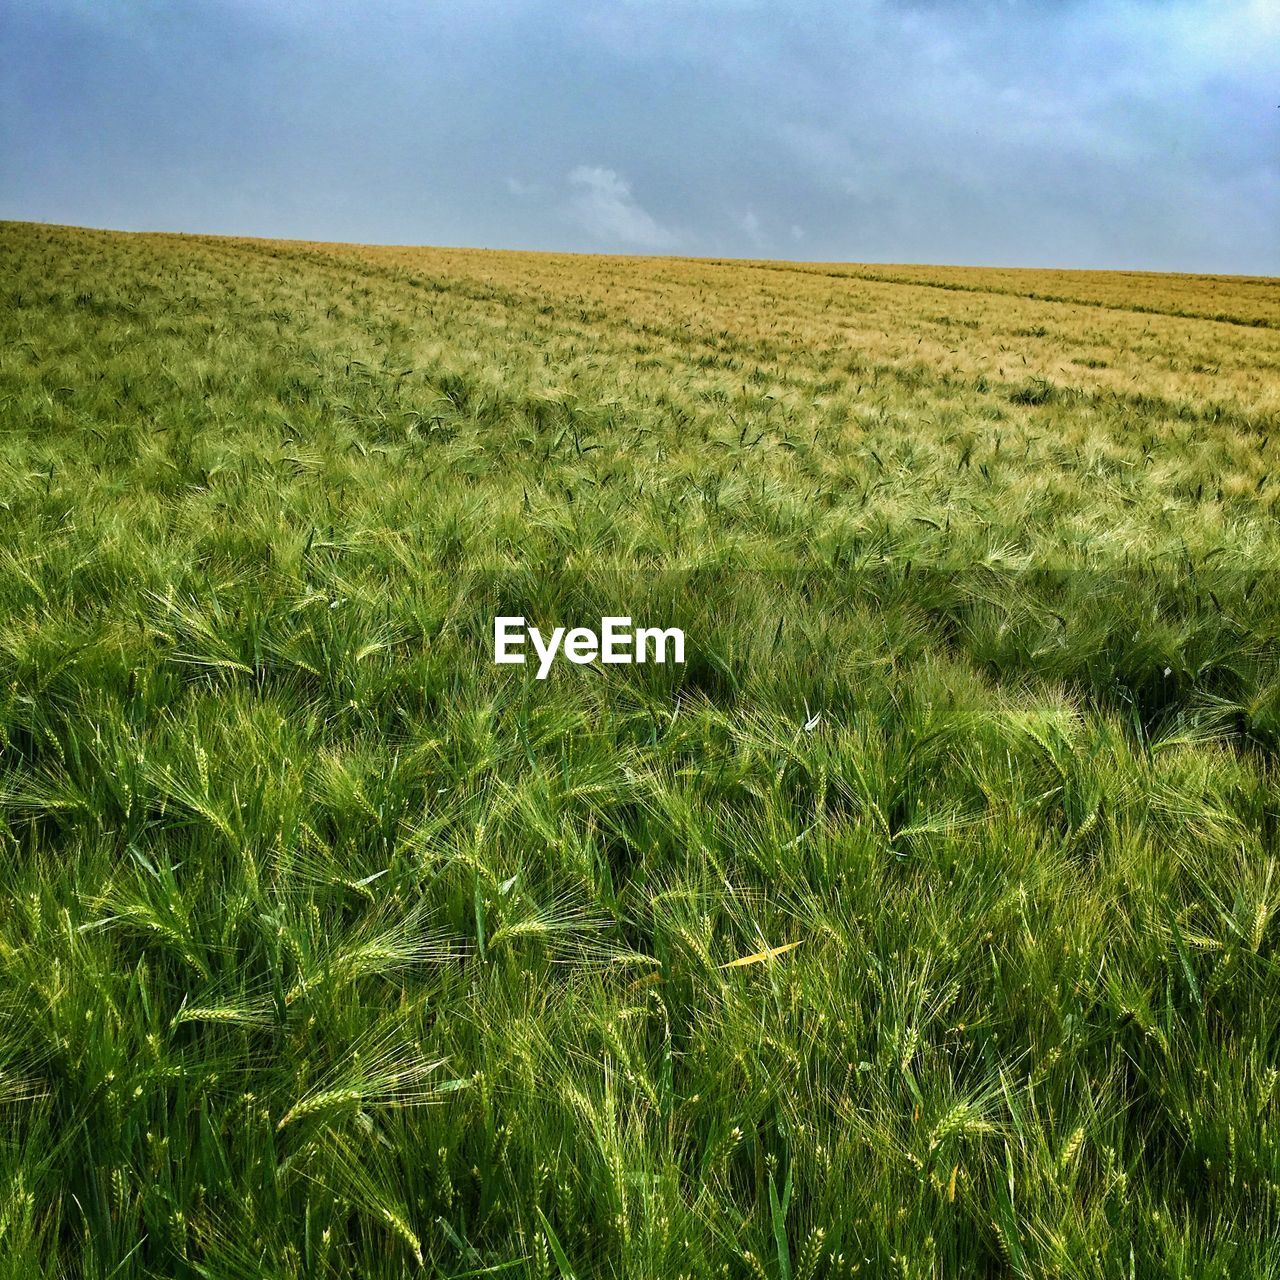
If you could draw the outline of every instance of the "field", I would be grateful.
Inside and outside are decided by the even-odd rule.
[[[1280,281],[1245,278],[561,256],[124,234],[0,223],[0,1278],[638,1277],[1231,1277],[1280,1275],[1280,591]],[[685,666],[557,667],[547,681],[490,662],[496,612],[573,625],[616,612],[687,631]]]

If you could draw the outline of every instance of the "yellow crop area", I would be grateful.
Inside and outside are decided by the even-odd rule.
[[[654,503],[680,513],[689,544],[809,560],[829,542],[867,537],[933,563],[971,564],[992,557],[1053,565],[1158,557],[1190,547],[1254,564],[1275,552],[1272,428],[1280,411],[1280,282],[1260,279],[1079,272],[725,262],[352,246],[102,233],[9,225],[2,237],[12,308],[8,368],[17,386],[48,398],[55,419],[66,379],[50,343],[96,342],[110,367],[141,377],[159,360],[177,394],[229,368],[237,381],[215,387],[231,429],[267,414],[302,430],[323,404],[328,425],[359,415],[352,402],[379,388],[378,426],[386,461],[418,465],[413,441],[447,424],[450,441],[431,457],[453,460],[505,496],[485,516],[497,522],[518,478],[523,509],[557,526],[570,514],[587,534],[578,554],[598,549],[625,562],[653,560],[644,543]],[[796,507],[794,537],[762,530],[747,509],[722,499],[714,521],[697,495],[712,476],[718,486],[759,489],[755,506]],[[534,466],[529,424],[562,419],[577,444],[556,468]],[[572,511],[562,504],[562,482],[580,473],[589,485]],[[31,328],[43,300],[58,300],[49,331]],[[550,529],[521,549],[565,553]],[[501,428],[501,449],[486,451],[476,426]],[[289,382],[306,385],[302,404],[290,400]],[[226,439],[203,438],[199,449],[228,448]],[[457,413],[458,396],[483,413]],[[390,467],[390,485],[411,475]]]

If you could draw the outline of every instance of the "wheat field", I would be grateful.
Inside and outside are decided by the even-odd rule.
[[[1280,1275],[1279,649],[1280,280],[1147,274],[602,257],[140,235],[6,222],[0,241],[0,1278],[657,1277],[1235,1277]],[[546,679],[491,663],[492,617],[510,612],[565,625],[622,613],[687,632],[685,665],[558,668]]]

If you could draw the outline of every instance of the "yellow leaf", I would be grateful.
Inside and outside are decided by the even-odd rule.
[[[743,967],[758,963],[761,963],[788,952],[799,946],[801,941],[797,941],[784,944],[777,947],[768,948],[750,955],[736,959],[720,966],[720,969],[729,969]]]

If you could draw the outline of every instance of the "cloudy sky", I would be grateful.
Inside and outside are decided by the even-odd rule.
[[[0,0],[0,217],[108,226],[385,242],[845,260],[1126,267],[1280,274],[1280,0],[413,0]]]

